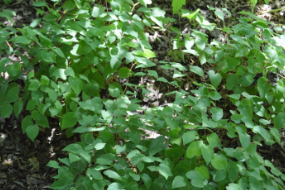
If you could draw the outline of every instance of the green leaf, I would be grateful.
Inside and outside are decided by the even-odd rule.
[[[204,186],[204,180],[203,176],[197,171],[193,170],[188,172],[187,171],[186,175],[190,180],[191,178],[191,184],[194,186],[198,188],[203,188]]]
[[[19,91],[20,91],[18,86],[16,86],[12,88],[8,91],[6,100],[11,103],[12,102],[14,102],[18,100],[19,98]]]
[[[68,112],[70,113],[66,113],[63,117],[61,129],[64,130],[64,129],[73,127],[77,124],[77,120],[78,121],[76,116],[74,112]]]
[[[31,42],[31,40],[25,36],[17,36],[15,39],[15,43],[28,44],[32,43]]]
[[[103,177],[100,172],[93,168],[88,168],[86,172],[86,175],[89,177],[91,177],[97,180],[103,180]]]
[[[35,120],[40,116],[40,114],[37,110],[33,110],[31,113],[32,119]]]
[[[34,141],[34,140],[37,136],[39,133],[39,129],[38,125],[34,124],[35,125],[29,125],[26,129],[26,133],[31,140]]]
[[[177,188],[184,187],[187,185],[186,181],[183,177],[178,175],[178,176],[175,177],[172,183],[172,187],[173,189]]]
[[[49,188],[56,189],[63,189],[68,187],[69,186],[68,181],[64,179],[65,180],[58,179],[60,180],[57,180],[49,186],[51,187]]]
[[[58,162],[53,160],[51,160],[47,163],[46,167],[47,166],[54,168],[59,169],[60,167]]]
[[[170,83],[167,81],[168,80],[163,77],[160,77],[156,80],[159,81],[163,81],[161,82]]]
[[[249,145],[251,139],[250,135],[249,135],[243,131],[244,130],[240,127],[238,127],[236,128],[239,136],[239,139],[243,148],[246,149],[247,149],[247,148]]]
[[[33,6],[38,7],[46,6],[47,5],[46,2],[42,1],[38,1],[38,2],[33,3]]]
[[[223,115],[223,109],[217,107],[213,107],[213,109],[212,107],[210,111],[212,114],[212,119],[215,121],[220,121],[218,120],[222,119]]]
[[[239,83],[239,81],[238,77],[234,75],[230,75],[227,79],[226,88],[229,90],[233,90]]]
[[[193,130],[194,131],[188,131],[182,135],[183,143],[185,145],[191,142],[196,139],[197,131]]]
[[[33,91],[37,91],[37,90],[40,86],[40,82],[39,81],[35,79],[31,79],[30,82],[28,89],[28,90]]]
[[[226,190],[241,190],[240,186],[237,184],[233,183],[229,183],[227,187],[226,186]]]
[[[128,68],[127,67],[123,67],[119,69],[118,74],[119,72],[119,77],[122,78],[128,78],[134,75],[134,72]]]
[[[185,76],[187,74],[182,74],[182,73],[176,70],[174,70],[173,78],[176,78]]]
[[[98,72],[97,72],[93,74],[93,80],[95,80],[98,84],[100,88],[105,89],[105,81],[103,76]]]
[[[146,74],[142,72],[138,72],[134,75],[137,76],[145,76]]]
[[[117,182],[110,184],[108,188],[106,189],[109,190],[125,190],[121,184],[119,183],[115,183]]]
[[[107,170],[102,173],[110,178],[117,180],[122,181],[122,179],[119,174],[111,170]]]
[[[200,51],[204,51],[205,47],[206,47],[207,39],[202,33],[200,33],[197,32],[192,34],[195,38],[195,43],[197,47]]]
[[[16,12],[6,9],[3,9],[2,13],[1,11],[0,13],[0,17],[3,17],[9,20],[9,21],[13,21],[12,16],[16,16]]]
[[[207,141],[209,142],[209,146],[213,148],[216,147],[221,147],[221,142],[217,134],[215,133],[211,133],[211,134],[207,136]]]
[[[186,5],[186,0],[173,0],[172,2],[173,14],[174,14],[178,13],[180,9],[181,9],[183,5]]]
[[[63,58],[65,58],[65,56],[61,49],[57,47],[54,49],[52,49],[57,55]]]
[[[83,185],[85,189],[93,189],[93,181],[87,176],[85,176],[83,180]]]
[[[213,176],[213,180],[217,182],[219,182],[225,179],[226,178],[226,174],[225,170],[219,170],[215,172]]]
[[[126,46],[135,48],[136,47],[138,46],[134,43],[132,42],[128,42],[130,43],[125,43],[120,46]]]
[[[158,75],[156,71],[154,70],[149,70],[147,71],[149,76],[154,76],[152,77],[158,78]]]
[[[251,85],[254,81],[254,75],[250,73],[248,74],[247,74],[241,77],[240,82],[241,86],[247,87]]]
[[[175,148],[170,148],[165,150],[165,152],[166,156],[174,160],[174,162],[178,160],[184,155],[185,151],[183,148],[179,147],[173,147]]]
[[[270,141],[272,140],[270,135],[267,130],[266,131],[263,127],[259,126],[254,126],[253,131],[254,132],[260,134],[265,140]]]
[[[190,66],[190,70],[196,74],[202,77],[204,77],[204,73],[202,69],[200,67],[196,66]]]
[[[140,179],[140,175],[136,174],[132,172],[129,172],[129,174],[135,181],[139,181]]]
[[[164,145],[163,145],[165,138],[162,136],[158,137],[157,138],[152,140],[150,144],[148,150],[149,148],[149,155],[152,156],[157,153],[164,149]]]
[[[83,150],[81,146],[82,145],[76,144],[69,144],[69,145],[65,147],[62,151],[66,151],[76,154],[80,154]]]
[[[198,157],[201,156],[202,152],[201,154],[201,148],[200,148],[203,143],[203,141],[199,140],[200,141],[195,141],[191,143],[188,147],[186,151],[186,157],[189,158],[193,158],[194,156]]]
[[[83,89],[84,93],[85,93],[90,96],[92,97],[99,96],[99,85],[93,80],[91,80],[90,83],[86,84],[85,83]]]
[[[236,100],[239,100],[240,98],[240,94],[232,94],[230,95],[227,96]]]
[[[202,155],[207,165],[211,162],[214,154],[213,148],[210,146],[206,146],[204,143],[203,145],[202,143],[201,148]]]
[[[141,139],[141,134],[136,132],[130,132],[129,135],[129,140],[135,143],[135,144],[139,144],[139,143]]]
[[[237,165],[236,162],[232,161],[233,160],[229,160],[229,164],[227,170],[228,176],[231,182],[237,181],[235,180],[238,178],[239,174],[239,170]],[[241,154],[243,154],[242,152]],[[243,155],[242,156],[243,158]]]
[[[1,115],[3,118],[7,118],[12,114],[13,108],[11,104],[9,102],[5,101],[6,102],[2,103],[1,108]]]
[[[31,110],[35,109],[37,105],[37,101],[32,99],[30,100],[29,101],[27,105],[26,110]]]
[[[57,99],[57,92],[55,90],[48,88],[47,91],[50,98],[53,102]]]
[[[193,12],[189,12],[188,10],[183,10],[182,8],[181,13],[182,11],[182,17],[185,17],[189,19],[190,21],[196,18],[197,15],[200,11],[200,9],[197,9],[197,10]]]
[[[26,116],[23,120],[21,124],[23,134],[27,132],[26,131],[27,127],[32,126],[33,126],[32,118],[31,115],[27,115],[29,116]]]
[[[285,126],[285,113],[283,112],[279,112],[278,114],[274,119],[274,127],[277,129],[279,129]]]
[[[104,148],[106,144],[107,143],[97,143],[94,147],[96,150],[100,150]]]
[[[239,65],[240,63],[238,60],[227,56],[225,57],[225,61],[227,65],[227,67],[223,70],[225,73],[231,71],[235,69],[235,67]]]
[[[257,0],[250,0],[251,2],[251,11],[253,14],[254,10],[254,9],[257,3]]]
[[[82,126],[78,127],[72,131],[75,133],[82,133],[91,132],[98,131],[102,131],[106,129],[106,127],[99,127],[101,128],[93,127]]]
[[[70,67],[69,67],[65,69],[64,73],[66,76],[70,76],[75,77],[75,74],[72,68]]]
[[[54,54],[55,53],[51,52],[48,52],[48,51],[44,49],[45,50],[41,50],[40,53],[42,60],[46,62],[51,63],[56,62]],[[52,53],[53,53],[52,55],[51,53]]]
[[[43,115],[40,115],[36,120],[36,124],[40,126],[45,128],[49,128],[50,127],[49,124],[47,117]]]
[[[204,165],[200,165],[202,166],[196,166],[194,170],[199,172],[203,177],[204,179],[208,179],[209,181],[210,177],[209,171],[208,168]]]
[[[69,82],[71,87],[77,97],[79,95],[83,88],[83,81],[78,77],[70,77],[68,78],[68,82]]]
[[[208,72],[210,80],[214,87],[217,88],[221,82],[222,78],[220,74],[219,73],[215,73],[213,70],[209,70],[209,72]]]
[[[211,93],[210,91],[210,97],[211,99],[216,101],[221,99],[223,97],[219,94],[220,93],[216,91],[212,91]]]
[[[116,82],[112,83],[110,83],[109,86],[109,92],[112,97],[119,97],[122,92],[123,92],[122,88],[120,84]]]
[[[13,109],[14,107],[13,111],[14,109],[14,113],[17,119],[18,119],[18,117],[22,110],[23,106],[23,102],[24,101],[20,100],[18,101],[13,104]]]
[[[243,117],[250,118],[250,120],[253,116],[253,111],[249,100],[247,99],[242,99],[241,103],[238,107],[239,112],[240,112]]]
[[[43,84],[48,85],[49,85],[50,81],[51,80],[47,77],[48,76],[42,75],[40,80]]]
[[[170,168],[168,168],[170,167],[164,164],[160,164],[157,168],[157,169],[161,175],[165,177],[166,181],[167,180],[169,176],[173,176],[173,175]]]
[[[224,21],[224,13],[223,12],[219,10],[215,10],[215,15],[220,18],[220,19]]]
[[[227,161],[223,156],[219,155],[215,154],[217,155],[214,155],[213,160],[212,159],[211,163],[215,169],[219,170],[223,170],[227,168]]]
[[[270,128],[270,132],[274,138],[275,138],[276,142],[280,144],[281,142],[280,138],[280,134],[278,130],[275,128]]]
[[[150,50],[146,49],[145,48],[143,52],[138,51],[135,53],[139,56],[145,57],[148,58],[153,58],[157,56],[154,54],[155,53]]]
[[[253,176],[249,176],[248,180],[249,180],[250,189],[259,190],[257,189],[262,189],[260,186],[260,182],[254,177]]]
[[[267,83],[263,77],[261,77],[260,79],[259,77],[257,84],[257,88],[259,92],[259,94],[261,98],[265,98],[265,95],[269,92],[271,88],[270,89],[270,84]]]
[[[18,75],[19,74],[21,70],[21,66],[19,62],[15,62],[11,65],[7,65],[7,71],[10,77],[14,77]]]
[[[151,185],[151,181],[152,181],[148,174],[144,173],[141,175],[142,181],[143,181],[146,188],[149,189]]]

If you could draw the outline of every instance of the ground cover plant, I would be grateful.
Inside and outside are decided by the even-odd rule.
[[[276,32],[273,24],[244,11],[240,12],[239,24],[232,26],[217,25],[209,22],[198,11],[192,12],[180,8],[175,12],[182,18],[187,18],[193,28],[189,34],[184,34],[175,26],[170,27],[174,20],[165,16],[165,11],[151,5],[151,1],[139,1],[135,4],[130,0],[116,0],[103,3],[74,0],[70,1],[54,1],[57,5],[55,9],[45,2],[35,2],[38,12],[43,15],[28,26],[16,29],[6,26],[0,28],[0,42],[7,45],[0,46],[1,53],[10,54],[14,53],[21,57],[22,62],[13,62],[8,58],[1,58],[0,63],[0,74],[8,73],[9,78],[0,77],[1,89],[0,93],[1,115],[4,118],[13,114],[17,117],[21,111],[27,110],[29,114],[23,119],[21,127],[23,134],[27,134],[32,141],[36,138],[41,128],[49,128],[49,117],[58,118],[61,129],[70,137],[77,134],[81,134],[81,142],[67,145],[62,151],[67,152],[67,157],[49,161],[48,166],[59,170],[51,189],[103,189],[113,190],[124,189],[226,189],[232,190],[245,189],[284,189],[285,175],[269,161],[260,156],[257,147],[278,144],[282,146],[281,132],[284,126],[284,60],[285,36]],[[165,106],[152,107],[144,110],[140,104],[139,92],[144,98],[149,91],[147,86],[131,83],[131,79],[145,76],[150,77],[176,89],[164,95],[175,95],[175,100]],[[172,57],[173,62],[164,61],[154,62],[155,54],[144,31],[147,28],[167,33],[173,32],[177,34],[172,38],[171,51],[165,53]],[[215,28],[225,33],[223,41],[208,39],[207,32],[212,32]],[[158,75],[154,68],[158,63],[164,71],[172,73],[172,81]],[[227,10],[221,11],[209,6],[223,23],[225,16],[231,16]],[[0,16],[11,19],[13,12],[4,9]],[[146,131],[153,131],[159,135],[155,138],[149,138]],[[17,82],[24,77],[25,86],[22,90]],[[184,88],[190,84],[191,89]],[[49,10],[46,15],[43,9]]]

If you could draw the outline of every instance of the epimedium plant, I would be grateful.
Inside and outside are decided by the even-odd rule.
[[[22,61],[11,64],[10,58],[1,58],[0,63],[0,73],[9,73],[10,79],[1,78],[1,117],[9,117],[13,112],[17,117],[24,107],[30,113],[22,121],[22,131],[33,141],[39,133],[39,127],[49,128],[48,117],[59,117],[61,129],[66,131],[68,138],[75,133],[81,134],[81,141],[69,145],[62,150],[67,152],[68,157],[50,161],[47,165],[59,170],[51,189],[106,189],[110,190],[131,189],[283,189],[285,176],[270,162],[258,155],[257,146],[281,144],[280,131],[284,124],[284,51],[284,35],[276,34],[272,28],[273,24],[265,21],[248,12],[239,12],[246,16],[239,19],[240,23],[234,26],[220,28],[204,19],[199,11],[191,12],[181,9],[181,16],[189,19],[193,25],[197,25],[209,31],[220,30],[224,32],[225,44],[215,40],[209,43],[207,34],[193,29],[190,34],[181,34],[178,28],[170,28],[178,34],[173,40],[173,49],[195,57],[200,63],[190,65],[161,61],[163,69],[174,70],[173,78],[178,80],[169,81],[150,69],[156,65],[151,60],[155,55],[143,28],[157,26],[161,30],[166,31],[165,26],[174,19],[165,17],[165,11],[156,8],[149,8],[151,1],[138,1],[142,6],[135,11],[135,4],[130,0],[108,1],[111,10],[95,2],[71,0],[58,5],[56,9],[51,8],[44,2],[36,2],[34,6],[47,8],[49,12],[29,25],[18,29],[7,27],[1,28],[0,41],[9,45],[0,47],[2,53],[19,55]],[[175,101],[164,107],[147,108],[142,115],[133,111],[142,109],[134,93],[128,90],[125,86],[139,86],[126,82],[123,87],[118,79],[128,79],[132,76],[139,76],[146,74],[161,82],[176,86],[178,90],[167,93],[176,95]],[[187,72],[193,73],[204,82],[192,82],[197,87],[186,92],[178,82],[188,77]],[[160,134],[157,138],[145,138],[147,130]],[[17,79],[25,78],[25,85],[23,89],[17,84]],[[135,73],[132,68],[148,69],[147,73]],[[9,18],[14,14],[6,10],[0,15]],[[229,146],[224,139],[232,142],[237,141],[239,146]],[[215,11],[218,17],[223,19],[223,12]],[[111,96],[101,97],[102,92],[107,91]],[[205,65],[211,65],[210,69],[205,70]],[[144,86],[140,86],[143,92],[147,92]]]

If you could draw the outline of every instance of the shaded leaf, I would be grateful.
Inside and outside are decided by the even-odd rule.
[[[204,73],[202,69],[200,67],[196,66],[190,66],[190,70],[196,74],[202,77],[204,77]]]
[[[77,117],[76,117],[74,112],[68,112],[70,113],[66,113],[63,117],[61,129],[64,130],[64,129],[74,127],[77,123]]]
[[[2,103],[1,108],[1,115],[3,118],[7,118],[12,114],[13,108],[11,104],[9,102],[5,101],[6,102]]]
[[[29,125],[26,129],[26,133],[31,140],[34,141],[34,140],[37,136],[39,132],[39,128],[38,125],[34,124],[35,125]]]

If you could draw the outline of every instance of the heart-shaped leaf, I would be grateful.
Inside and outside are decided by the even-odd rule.
[[[216,73],[212,70],[211,70],[208,72],[210,80],[214,87],[217,88],[221,82],[222,78],[220,74],[218,73]]]
[[[37,136],[39,133],[39,129],[38,125],[34,124],[35,125],[31,125],[27,127],[26,132],[29,138],[33,141],[34,141],[34,140]]]

